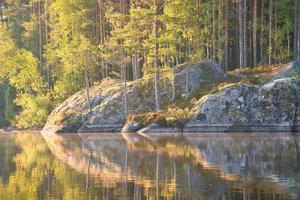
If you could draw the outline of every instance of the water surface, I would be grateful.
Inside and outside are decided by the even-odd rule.
[[[87,135],[67,134],[63,136],[51,135],[42,136],[35,133],[20,133],[16,134],[0,134],[0,199],[6,200],[15,199],[75,199],[126,199],[130,200],[147,199],[162,199],[245,200],[271,200],[300,199],[300,157],[299,152],[300,138],[289,134],[285,136],[257,135],[231,135],[226,137],[208,136],[197,136],[182,138],[165,139],[157,141],[144,141],[133,143],[126,141],[118,134]]]

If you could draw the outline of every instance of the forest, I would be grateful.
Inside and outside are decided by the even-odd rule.
[[[85,87],[89,87],[106,78],[122,79],[126,85],[126,81],[136,80],[142,77],[153,75],[156,81],[155,93],[157,110],[160,109],[159,89],[160,71],[167,69],[171,69],[183,63],[191,63],[205,59],[214,61],[226,72],[239,68],[255,68],[261,66],[270,66],[295,60],[300,61],[300,0],[0,0],[0,102],[0,126],[5,126],[11,124],[21,128],[33,128],[43,126],[50,112],[58,105],[71,95]]]

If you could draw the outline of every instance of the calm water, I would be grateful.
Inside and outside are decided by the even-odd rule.
[[[282,137],[274,136],[267,136],[259,137],[242,135],[225,137],[207,137],[201,136],[151,142],[147,141],[132,143],[115,134],[93,136],[70,134],[63,136],[42,136],[38,134],[27,133],[19,134],[0,134],[0,200],[19,199],[64,199],[68,200],[87,199],[127,199],[131,200],[148,199],[164,199],[239,200],[269,200],[300,199],[300,157],[299,153],[300,137],[286,136]]]

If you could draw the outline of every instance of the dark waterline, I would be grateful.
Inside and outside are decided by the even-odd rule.
[[[226,137],[201,135],[182,138],[164,139],[157,141],[141,141],[137,143],[126,142],[119,134],[89,135],[67,134],[63,136],[53,135],[42,135],[33,133],[20,133],[18,134],[0,134],[0,199],[73,199],[127,199],[131,200],[146,199],[175,199],[258,200],[300,199],[300,157],[299,153],[300,137],[291,135],[254,135],[232,134]]]

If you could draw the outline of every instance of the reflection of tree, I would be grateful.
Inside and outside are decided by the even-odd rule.
[[[0,134],[0,161],[1,165],[0,170],[0,180],[4,183],[6,184],[9,180],[9,174],[13,171],[15,171],[15,166],[11,161],[14,156],[18,151],[17,147],[14,143],[14,140],[10,137],[6,137],[8,136],[1,135],[1,131]]]
[[[50,153],[46,144],[41,136],[36,134],[15,134],[13,140],[15,140],[15,144],[11,144],[5,148],[10,149],[14,149],[16,144],[20,148],[20,152],[15,155],[13,161],[16,166],[16,170],[10,172],[9,182],[7,183],[0,181],[0,199],[28,199],[32,200],[37,199],[59,199],[59,198],[68,200],[79,199],[85,199],[85,176],[75,171],[66,165],[60,160],[52,159],[51,153]],[[96,184],[91,184],[89,188],[89,192],[91,196],[95,196],[97,192],[96,188],[93,186]]]
[[[104,136],[94,139],[89,139],[84,142],[84,146],[79,140],[78,144],[70,145],[74,139],[69,140],[65,137],[54,135],[55,138],[46,139],[49,146],[54,155],[58,157],[70,166],[78,171],[88,173],[90,177],[97,177],[97,182],[101,182],[100,187],[102,196],[109,199],[114,194],[113,199],[140,199],[144,197],[148,199],[173,199],[185,197],[194,197],[205,198],[213,195],[214,198],[220,198],[225,195],[237,195],[238,193],[246,195],[252,194],[259,195],[260,193],[267,196],[279,193],[285,197],[289,195],[287,189],[278,184],[265,181],[258,181],[255,179],[244,177],[234,173],[230,173],[225,170],[223,165],[218,165],[209,161],[201,148],[211,148],[212,146],[217,149],[208,149],[212,156],[217,152],[225,151],[226,155],[233,157],[237,155],[252,156],[242,152],[245,144],[252,148],[257,148],[252,144],[248,145],[247,142],[237,142],[241,146],[236,146],[225,140],[214,145],[209,143],[207,139],[205,145],[199,144],[192,144],[183,138],[168,140],[161,140],[155,143],[151,142],[143,141],[137,143],[131,142],[129,146],[125,145],[121,138],[111,138]],[[265,143],[270,152],[278,143]],[[93,156],[91,157],[89,152],[93,149]]]
[[[0,183],[0,199],[38,199],[38,190],[43,181],[48,167],[47,156],[45,156],[47,153],[47,148],[41,137],[36,137],[30,134],[16,134],[14,139],[15,139],[17,145],[21,148],[21,152],[15,155],[14,161],[16,165],[16,171],[10,175],[8,184]],[[9,148],[15,148],[13,147],[6,147]]]

